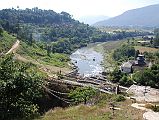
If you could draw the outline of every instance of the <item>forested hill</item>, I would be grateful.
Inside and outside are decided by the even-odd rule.
[[[23,41],[28,43],[28,45],[32,45],[40,41],[40,45],[39,46],[43,49],[47,50],[49,55],[52,51],[54,53],[58,52],[59,53],[70,53],[77,48],[85,46],[89,43],[92,42],[104,42],[109,40],[113,40],[122,39],[126,37],[134,37],[140,35],[144,34],[143,33],[137,32],[131,32],[127,33],[123,31],[121,32],[117,32],[114,34],[109,34],[104,32],[104,33],[93,27],[90,27],[89,25],[81,23],[78,21],[73,19],[71,15],[70,14],[65,12],[57,13],[52,10],[43,10],[36,8],[32,8],[34,9],[27,9],[23,10],[19,9],[6,9],[0,10],[0,25],[2,28],[10,33],[15,34],[17,35],[18,39],[23,40]]]
[[[52,10],[44,10],[36,8],[30,9],[28,9],[28,8],[24,10],[20,9],[19,10],[15,9],[4,9],[0,11],[0,17],[3,21],[4,20],[8,21],[13,24],[18,22],[18,19],[20,23],[26,23],[43,24],[56,24],[67,23],[71,23],[75,22],[75,20],[71,18],[71,15],[65,12],[57,13]]]
[[[92,41],[95,35],[97,37],[98,35],[102,33],[96,29],[85,24],[81,23],[78,21],[73,19],[71,15],[65,12],[57,13],[52,10],[43,10],[36,8],[32,8],[34,9],[27,9],[23,10],[19,9],[20,10],[12,9],[4,9],[0,11],[0,18],[1,22],[0,23],[3,29],[9,32],[10,33],[17,34],[18,38],[27,42],[30,44],[36,43],[34,42],[39,41],[43,41],[44,43],[44,47],[42,48],[46,49],[51,52],[68,53],[69,53],[73,50],[79,47],[86,46],[86,44]]]

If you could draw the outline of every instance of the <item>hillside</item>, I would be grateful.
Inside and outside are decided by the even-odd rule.
[[[62,69],[62,73],[69,73],[69,69],[64,69],[68,67],[68,62],[70,61],[69,56],[73,51],[81,47],[87,46],[87,44],[95,42],[105,42],[105,41],[121,39],[128,37],[136,37],[134,36],[149,34],[147,33],[137,31],[133,32],[116,32],[116,34],[110,34],[105,32],[101,32],[101,31],[95,28],[85,24],[81,23],[78,21],[73,19],[71,15],[65,12],[57,13],[52,10],[44,10],[36,8],[26,9],[25,10],[19,9],[6,9],[0,10],[0,27],[5,31],[7,31],[5,36],[10,36],[12,39],[12,35],[17,37],[18,40],[20,40],[20,45],[17,51],[17,58],[25,62],[31,62],[35,64],[40,66],[45,71],[52,73],[56,73]],[[8,52],[3,49],[9,49],[13,45],[15,41],[11,42],[6,39],[0,43],[3,48],[0,52]]]
[[[3,54],[8,52],[7,51],[11,48],[14,43],[15,41],[16,43],[16,38],[8,34],[7,32],[3,31],[2,35],[0,37],[0,57],[2,53]]]
[[[43,42],[44,46],[44,49],[50,51],[48,52],[69,53],[75,49],[84,46],[93,40],[89,38],[92,36],[92,37],[97,35],[101,33],[101,32],[94,28],[79,22],[79,21],[73,19],[70,14],[69,14],[65,12],[57,13],[52,10],[42,10],[37,8],[33,8],[33,9],[18,10],[14,9],[4,9],[0,11],[0,19],[1,19],[0,23],[3,29],[13,34],[17,34],[17,37],[25,42],[26,42],[31,45],[33,43],[38,41]]]
[[[155,4],[157,5],[152,5],[141,8],[130,10],[129,10],[118,16],[108,19],[109,20],[100,21],[94,24],[94,26],[148,26],[152,27],[155,26],[159,26],[159,18],[158,14],[156,14],[159,9],[159,4]]]

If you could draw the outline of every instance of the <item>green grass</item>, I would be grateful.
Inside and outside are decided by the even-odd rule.
[[[5,31],[2,33],[2,37],[0,37],[0,53],[3,53],[1,52],[5,53],[9,50],[16,41],[16,38],[11,35],[10,35],[6,32]]]
[[[46,65],[50,65],[58,67],[68,67],[69,56],[65,54],[53,53],[55,54],[51,53],[49,57],[47,54],[47,51],[43,49],[42,49],[38,46],[35,44],[34,44],[31,46],[30,46],[27,44],[23,42],[20,43],[20,47],[17,52],[17,53],[25,57],[36,60],[37,61],[41,64]]]

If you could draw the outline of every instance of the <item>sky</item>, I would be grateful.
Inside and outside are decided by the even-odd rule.
[[[97,16],[102,15],[111,17],[119,15],[128,10],[142,7],[154,4],[159,4],[159,0],[0,0],[0,9],[16,7],[19,6],[20,9],[30,8],[37,7],[43,9],[49,9],[53,10],[58,13],[62,11],[68,12],[69,14],[73,15],[73,18],[78,19],[84,16]]]

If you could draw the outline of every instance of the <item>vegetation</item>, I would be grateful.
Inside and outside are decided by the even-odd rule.
[[[12,46],[16,40],[16,38],[8,34],[8,33],[4,31],[0,34],[3,36],[0,36],[0,54],[3,54],[7,52]]]
[[[41,74],[43,73],[37,71],[37,69],[34,65],[30,64],[25,64],[21,62],[14,59],[13,55],[10,55],[0,59],[0,107],[1,108],[0,113],[0,118],[1,120],[20,119],[29,119],[33,118],[39,114],[39,112],[38,99],[42,97],[43,93],[43,89],[44,81],[43,83],[44,78],[44,74]]]
[[[113,70],[109,75],[110,77],[109,78],[112,82],[117,83],[118,83],[123,86],[129,86],[133,84],[133,82],[131,78],[129,77],[130,76],[125,73],[123,73],[117,68]]]
[[[26,43],[25,42],[21,42],[20,45],[20,47],[17,52],[19,54],[22,56],[26,57],[30,57],[30,59],[33,59],[37,61],[41,64],[46,65],[51,65],[59,67],[68,67],[68,62],[70,59],[68,55],[66,54],[54,53],[50,53],[48,56],[47,50],[45,50],[40,47],[43,44],[39,45],[33,43],[32,46],[30,46]]]
[[[57,13],[51,10],[43,10],[36,8],[31,9],[20,10],[12,9],[8,9],[0,10],[0,40],[3,42],[0,42],[0,52],[6,52],[11,46],[15,41],[17,39],[8,34],[16,35],[19,40],[20,38],[20,44],[19,49],[15,56],[11,55],[0,58],[0,108],[2,109],[0,112],[0,119],[32,119],[39,115],[40,111],[39,99],[43,96],[44,79],[45,75],[39,71],[37,67],[30,63],[23,63],[17,60],[17,55],[24,56],[27,58],[32,59],[41,65],[46,65],[50,66],[52,65],[60,67],[67,67],[67,62],[70,60],[67,54],[71,54],[75,49],[82,47],[87,46],[88,43],[97,42],[104,42],[112,40],[119,40],[128,37],[135,37],[135,36],[147,34],[148,33],[135,31],[131,32],[119,31],[115,31],[112,33],[101,32],[101,31],[93,27],[91,27],[73,19],[71,15],[65,12]],[[115,116],[115,117],[111,115],[111,111],[110,109],[103,112],[104,107],[109,108],[108,101],[122,102],[126,99],[122,96],[109,95],[103,96],[105,95],[98,96],[96,90],[89,87],[84,88],[78,88],[70,92],[69,97],[74,100],[75,104],[83,102],[86,104],[92,97],[97,97],[97,100],[93,103],[98,106],[91,106],[90,109],[85,106],[83,107],[87,112],[91,111],[89,115],[82,118],[85,119],[105,119],[118,118],[123,119],[132,118],[129,116],[122,116],[121,113],[126,111],[123,111]],[[113,55],[115,60],[119,60],[135,56],[135,49],[131,46],[123,45],[122,47],[115,51]],[[78,119],[86,113],[81,112],[81,108],[77,109],[78,114],[69,108],[64,117],[60,112],[55,115],[53,119],[66,119],[73,116],[73,119]],[[119,73],[121,71],[113,71],[112,76],[114,82],[118,82],[122,85],[129,86],[132,81],[125,76],[127,75]],[[60,71],[57,75],[59,79],[63,77]],[[154,67],[153,72],[157,72],[158,68]],[[92,117],[92,114],[98,114]],[[48,88],[49,93],[55,95],[51,93]],[[56,116],[60,114],[62,116]],[[104,104],[101,102],[105,101]],[[63,115],[65,113],[62,111]],[[156,79],[158,76],[155,76]],[[101,106],[99,104],[103,105]]]
[[[150,104],[146,104],[145,107],[149,109],[151,109],[155,112],[159,112],[159,106],[155,104],[156,105]]]
[[[113,58],[116,60],[118,60],[118,61],[122,59],[122,60],[126,60],[131,57],[134,57],[135,55],[135,48],[133,46],[127,45],[122,45],[120,48],[115,50],[113,54]]]
[[[31,45],[37,41],[42,41],[44,42],[43,49],[47,50],[49,55],[51,52],[56,53],[64,53],[69,54],[74,50],[80,47],[86,46],[88,43],[95,42],[103,42],[111,40],[117,40],[122,39],[128,37],[135,37],[135,36],[148,34],[147,32],[131,31],[132,32],[119,31],[115,31],[113,34],[109,33],[102,32],[99,30],[93,27],[91,27],[73,19],[69,14],[65,12],[57,13],[51,10],[43,10],[36,8],[31,9],[20,10],[12,9],[5,9],[0,11],[1,25],[6,31],[17,34],[17,37],[21,39]]]
[[[56,108],[53,110],[48,111],[41,119],[44,120],[67,120],[65,119],[74,120],[111,120],[109,119],[118,120],[127,120],[142,119],[142,116],[143,112],[130,106],[133,103],[129,100],[121,101],[120,102],[116,102],[116,98],[119,96],[115,95],[103,94],[101,93],[96,97],[94,105],[82,105],[74,106],[66,108]],[[110,109],[110,103],[111,103],[114,102],[115,107],[120,108],[122,109],[118,110],[114,110],[114,116],[113,113],[112,109]]]
[[[84,104],[86,104],[89,99],[96,94],[96,90],[94,90],[94,89],[90,87],[86,87],[82,88],[79,87],[69,93],[69,97],[74,100],[74,101],[76,104],[84,101]]]
[[[159,73],[159,65],[158,64],[154,64],[151,68],[151,69],[148,68],[142,71],[140,71],[136,72],[133,76],[133,80],[137,83],[142,85],[149,86],[157,88],[159,88],[159,81],[158,80],[159,76],[158,71]]]
[[[159,46],[159,28],[158,28],[154,30],[155,36],[156,36],[153,42],[154,47]]]

